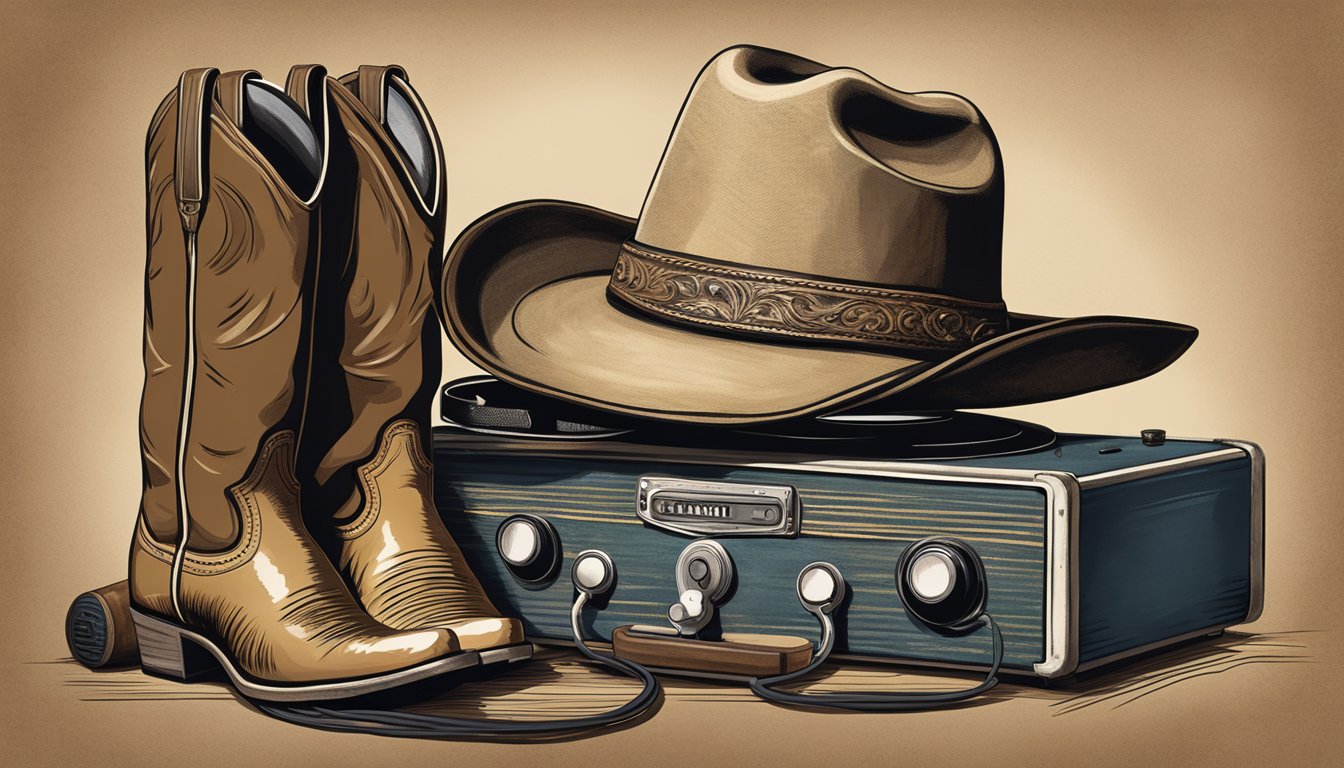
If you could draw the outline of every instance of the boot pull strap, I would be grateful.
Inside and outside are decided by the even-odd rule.
[[[286,81],[285,89],[288,96],[296,102],[312,124],[319,124],[325,104],[324,91],[327,70],[322,65],[314,64],[292,66]]]
[[[386,98],[389,77],[395,76],[406,82],[410,82],[403,68],[397,65],[378,66],[374,65],[361,65],[358,69],[357,89],[360,99],[380,125],[386,125]]]
[[[260,78],[260,73],[255,70],[237,70],[219,74],[217,81],[217,87],[220,110],[237,127],[241,129],[243,125],[243,117],[245,94],[245,85],[247,81]]]
[[[214,86],[219,70],[214,68],[197,68],[184,71],[180,77],[178,89],[176,149],[174,173],[176,199],[184,230],[189,233],[195,233],[199,225],[205,202],[208,180],[207,158],[210,110]]]

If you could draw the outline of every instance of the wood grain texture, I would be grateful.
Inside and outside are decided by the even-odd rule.
[[[605,609],[585,613],[589,637],[608,639],[620,624],[664,624],[666,607],[677,598],[674,577],[675,559],[691,538],[644,526],[634,513],[635,488],[640,474],[794,485],[803,504],[802,530],[798,538],[720,538],[737,566],[737,587],[717,610],[724,630],[817,637],[816,620],[799,606],[794,586],[799,570],[810,561],[827,560],[844,573],[852,592],[837,638],[837,653],[989,664],[990,644],[986,637],[946,638],[926,633],[907,620],[896,593],[894,568],[901,550],[912,541],[934,534],[955,536],[973,545],[984,560],[989,586],[988,607],[1004,629],[1005,665],[1027,670],[1043,656],[1044,495],[1033,488],[646,462],[586,461],[520,454],[508,457],[484,456],[457,451],[441,440],[435,447],[435,493],[438,509],[480,581],[502,611],[522,616],[528,636],[567,639],[573,591],[566,569],[579,550],[594,548],[606,550],[615,560],[618,581]],[[502,519],[520,512],[542,514],[556,527],[566,560],[556,580],[538,587],[514,579],[495,552],[495,532]]]
[[[1310,646],[1318,632],[1290,631],[1259,634],[1232,633],[1188,643],[1046,687],[1006,680],[977,701],[983,705],[1012,699],[1039,702],[1038,713],[1053,716],[1071,715],[1091,708],[1114,709],[1156,700],[1179,685],[1212,676],[1231,675],[1251,666],[1312,663]],[[532,661],[497,675],[466,678],[426,700],[404,705],[403,710],[452,716],[529,719],[565,718],[597,713],[623,704],[639,691],[636,681],[609,673],[570,649],[544,646]],[[86,702],[125,703],[160,701],[194,701],[206,706],[235,706],[236,696],[224,683],[182,684],[145,675],[136,667],[94,672],[65,659],[49,663],[55,677],[74,697]],[[804,692],[950,690],[965,686],[975,675],[935,672],[883,665],[827,664],[785,688]],[[774,706],[756,698],[743,684],[711,682],[659,675],[664,685],[664,706],[677,707],[717,702],[750,702],[764,709]]]

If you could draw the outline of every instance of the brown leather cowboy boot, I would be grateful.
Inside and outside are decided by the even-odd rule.
[[[503,617],[488,599],[438,515],[433,498],[433,467],[425,452],[431,438],[429,417],[441,370],[440,328],[434,306],[444,240],[445,174],[438,138],[429,115],[400,67],[364,67],[336,81],[310,66],[292,69],[287,89],[296,100],[311,99],[319,78],[331,96],[333,132],[347,137],[355,184],[344,235],[328,234],[323,258],[339,257],[345,268],[319,277],[316,359],[310,398],[322,418],[310,418],[299,445],[299,466],[311,528],[321,526],[311,515],[324,515],[333,556],[365,610],[378,621],[397,629],[440,627],[452,629],[464,650],[479,651],[483,663],[531,657],[519,620]]]
[[[140,415],[144,489],[129,562],[130,593],[144,670],[184,680],[219,665],[243,695],[265,700],[308,700],[352,697],[479,663],[475,654],[461,652],[451,632],[439,629],[391,630],[362,611],[302,523],[294,461],[308,372],[315,239],[313,210],[320,206],[327,169],[325,130],[313,131],[279,89],[255,81],[255,73],[232,73],[216,80],[217,69],[186,71],[153,118],[147,139],[148,245],[144,352],[146,376]]]

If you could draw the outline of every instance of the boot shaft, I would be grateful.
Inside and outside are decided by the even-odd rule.
[[[399,629],[438,627],[451,630],[466,650],[498,649],[523,643],[522,622],[499,615],[440,520],[433,498],[433,467],[425,455],[430,439],[429,416],[440,376],[440,326],[434,303],[442,269],[445,177],[439,140],[427,111],[399,67],[364,67],[338,81],[328,80],[332,128],[349,142],[338,177],[355,181],[341,205],[349,217],[323,221],[323,270],[318,279],[313,384],[309,391],[309,412],[299,444],[299,469],[306,513],[364,608],[381,623]],[[306,69],[295,69],[287,89],[293,97],[309,91],[312,79]]]
[[[150,126],[146,147],[148,252],[146,265],[144,357],[146,377],[141,406],[141,437],[144,477],[141,512],[150,535],[161,544],[178,540],[184,519],[189,522],[189,550],[216,553],[234,545],[240,535],[240,514],[229,490],[248,476],[268,435],[297,428],[306,384],[315,238],[312,223],[316,186],[304,198],[242,131],[241,109],[225,108],[211,70],[187,72],[179,88],[165,98]],[[236,96],[250,76],[225,79],[229,96]]]
[[[440,329],[434,307],[443,250],[445,177],[438,136],[426,109],[399,67],[361,67],[356,73],[328,82],[332,127],[349,143],[337,175],[353,181],[340,206],[350,214],[335,221],[324,221],[323,268],[317,292],[313,387],[309,390],[309,412],[322,415],[306,421],[299,448],[299,476],[312,481],[307,505],[320,516],[346,520],[357,514],[364,497],[358,468],[377,455],[391,424],[415,423],[417,446],[428,446],[430,412],[441,369]],[[291,76],[290,95],[308,89]]]

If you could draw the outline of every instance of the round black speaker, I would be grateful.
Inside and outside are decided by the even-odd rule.
[[[558,534],[552,524],[543,517],[529,514],[515,514],[502,521],[496,532],[496,545],[498,553],[511,573],[522,582],[536,584],[548,581],[556,574],[560,562],[561,548]]]
[[[986,608],[987,590],[983,563],[973,548],[960,540],[948,537],[930,537],[912,543],[903,552],[896,566],[896,578],[899,596],[908,616],[918,624],[940,634],[962,634],[978,627],[977,619]]]

